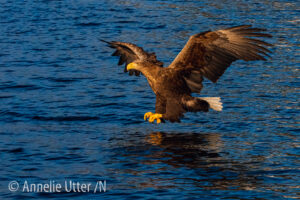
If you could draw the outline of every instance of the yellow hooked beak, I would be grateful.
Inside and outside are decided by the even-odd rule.
[[[127,71],[131,70],[132,69],[136,69],[137,68],[137,64],[132,62],[133,63],[129,63],[127,66]]]

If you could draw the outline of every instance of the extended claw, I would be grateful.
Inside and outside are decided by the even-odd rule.
[[[148,112],[144,114],[144,119],[145,121],[153,115],[153,113],[152,112]]]
[[[162,114],[160,114],[154,113],[156,114],[152,114],[149,119],[149,122],[152,123],[156,120],[157,120],[157,124],[161,123]]]

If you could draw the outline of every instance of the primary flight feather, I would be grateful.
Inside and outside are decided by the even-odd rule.
[[[157,60],[155,53],[148,53],[141,48],[131,43],[119,42],[114,41],[110,42],[103,41],[116,50],[112,55],[120,57],[118,65],[125,64],[125,72],[129,71],[130,76],[134,74],[138,76],[141,72],[146,77],[150,85],[156,96],[155,113],[149,112],[145,113],[144,119],[152,123],[156,120],[159,123],[168,120],[172,122],[179,122],[185,112],[195,112],[202,111],[207,112],[210,108],[218,111],[222,111],[222,104],[219,97],[194,97],[190,95],[193,93],[200,93],[202,87],[203,76],[215,83],[230,65],[233,61],[240,60],[250,61],[257,60],[266,60],[270,51],[265,47],[272,46],[256,37],[272,37],[269,34],[263,33],[264,29],[252,28],[251,25],[244,25],[215,31],[208,31],[191,36],[184,47],[171,64],[167,67],[163,67],[163,63]]]

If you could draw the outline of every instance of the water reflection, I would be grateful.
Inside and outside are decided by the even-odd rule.
[[[156,132],[152,132],[146,137],[146,141],[151,145],[160,147],[161,151],[159,153],[152,155],[159,159],[165,156],[165,162],[175,167],[178,167],[184,165],[190,168],[198,168],[202,161],[204,160],[216,159],[220,158],[219,152],[222,147],[222,143],[220,138],[220,134],[214,133],[208,134],[186,133],[174,133]]]
[[[217,133],[178,133],[156,132],[152,132],[144,136],[144,141],[141,140],[141,133],[134,133],[136,139],[141,141],[133,141],[131,136],[131,144],[127,143],[126,147],[113,150],[118,153],[113,156],[115,162],[123,167],[118,168],[118,175],[122,174],[122,176],[131,178],[126,179],[126,187],[130,186],[134,188],[151,189],[156,189],[179,188],[183,186],[194,188],[195,191],[202,190],[242,190],[246,191],[253,190],[263,187],[263,179],[260,178],[262,171],[258,170],[265,160],[260,157],[247,162],[233,159],[234,155],[231,155],[230,149],[226,149],[222,140],[221,134]]]

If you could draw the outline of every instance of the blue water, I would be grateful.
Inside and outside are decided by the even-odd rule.
[[[76,0],[62,1],[1,1],[0,9],[0,103],[0,199],[159,199],[300,199],[299,126],[299,14],[300,4],[295,1],[171,1],[129,0],[111,1]],[[159,59],[168,65],[181,49],[190,35],[211,29],[223,28],[243,24],[252,24],[256,27],[265,28],[275,37],[267,41],[274,44],[272,58],[265,62],[235,62],[215,85],[207,80],[201,96],[220,96],[224,104],[223,112],[187,114],[181,123],[151,124],[143,121],[143,113],[154,110],[155,97],[144,77],[133,77],[123,73],[123,67],[117,66],[117,59],[109,55],[113,52],[97,39],[126,41],[138,44],[149,51],[155,51]],[[97,181],[106,181],[107,192],[64,192],[46,193],[22,192],[25,181],[33,184],[54,182],[63,184],[65,180],[95,185]],[[9,191],[8,186],[11,181],[18,181],[19,187],[17,192]]]

